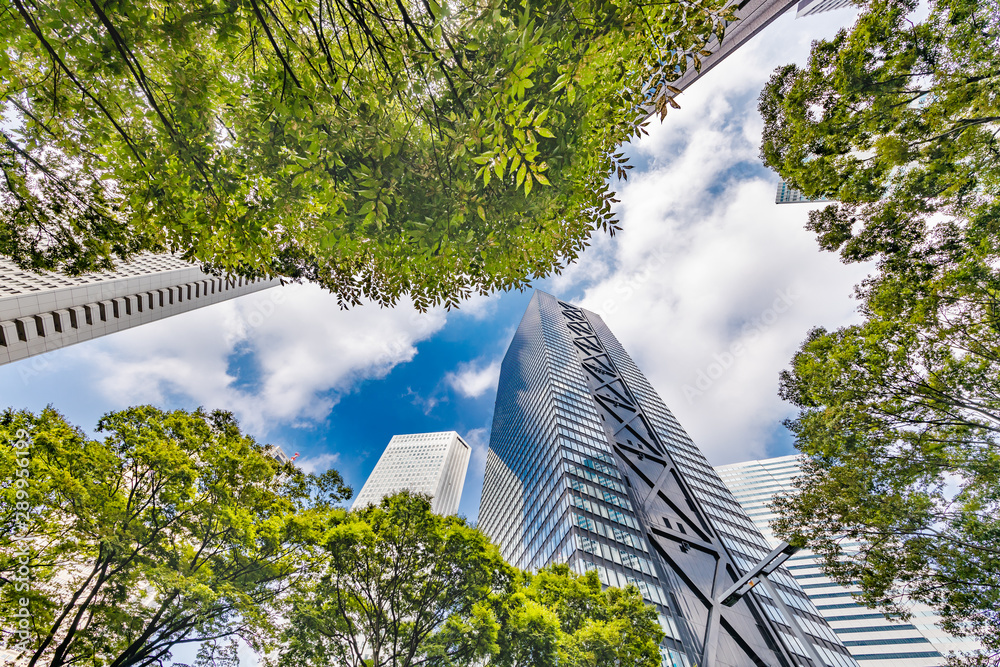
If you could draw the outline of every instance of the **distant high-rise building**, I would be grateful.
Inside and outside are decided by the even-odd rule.
[[[0,364],[7,363],[261,290],[278,284],[277,280],[250,280],[212,276],[190,263],[173,256],[147,254],[121,265],[113,272],[87,274],[73,277],[52,273],[39,274],[22,270],[8,260],[0,259]]]
[[[775,199],[775,204],[806,203],[811,203],[831,201],[825,198],[813,199],[806,197],[799,191],[789,186],[786,182],[782,181],[777,187]]]
[[[960,638],[949,635],[935,625],[939,618],[927,605],[913,604],[913,618],[906,623],[888,621],[882,614],[854,603],[851,592],[858,589],[840,586],[822,573],[820,559],[810,552],[800,552],[787,561],[787,569],[795,577],[854,657],[866,667],[944,667],[947,654],[952,651],[977,651],[982,646],[969,638]],[[760,530],[773,545],[778,543],[768,525],[776,515],[766,506],[776,494],[792,490],[792,480],[801,471],[797,455],[776,458],[719,466],[716,470]]]
[[[432,511],[441,515],[455,514],[458,510],[471,453],[469,445],[454,431],[400,435],[394,435],[352,505],[354,509],[378,503],[387,495],[403,490],[430,495]]]
[[[675,667],[819,666],[844,667],[857,665],[790,574],[783,568],[775,570],[732,606],[722,603],[728,588],[770,554],[769,545],[599,316],[536,291],[502,362],[478,525],[496,542],[509,563],[531,570],[553,563],[568,563],[575,572],[596,571],[604,585],[623,587],[633,583],[657,610],[666,636],[661,647],[664,665]]]
[[[270,445],[265,449],[265,454],[275,459],[281,463],[288,463],[293,460],[283,451],[283,449],[276,445]]]

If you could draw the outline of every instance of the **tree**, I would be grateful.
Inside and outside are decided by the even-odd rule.
[[[629,168],[616,147],[640,131],[644,104],[652,101],[661,113],[676,103],[668,82],[697,65],[707,42],[732,16],[722,0],[615,1],[435,0],[316,0],[304,4],[259,0],[183,0],[174,2],[9,0],[0,14],[0,88],[2,92],[0,252],[22,267],[76,273],[103,268],[143,250],[171,251],[216,270],[247,276],[279,276],[317,281],[351,305],[366,297],[386,305],[409,293],[419,308],[442,302],[452,307],[469,293],[519,287],[574,260],[594,230],[616,231],[609,178]]]
[[[554,565],[532,575],[509,566],[481,532],[468,526],[462,518],[433,515],[428,498],[404,491],[353,513],[328,529],[310,567],[314,576],[301,579],[289,597],[279,656],[272,661],[278,666],[402,667],[480,665],[489,664],[501,667],[604,667],[658,667],[661,661],[658,645],[663,636],[653,608],[645,604],[637,588],[603,590],[595,572],[575,576],[566,565]]]
[[[805,458],[802,474],[796,481],[794,493],[778,498],[772,506],[780,516],[774,526],[777,535],[810,547],[824,557],[824,570],[841,583],[859,585],[861,603],[907,619],[909,599],[925,602],[941,613],[944,629],[956,635],[974,634],[989,648],[993,665],[1000,656],[1000,475],[997,346],[989,357],[966,353],[939,329],[929,332],[892,321],[872,320],[834,333],[815,329],[782,377],[781,395],[801,409],[797,418],[788,423]]]
[[[20,651],[27,665],[57,667],[80,663],[118,667],[160,665],[178,645],[207,641],[206,659],[225,662],[227,650],[216,655],[217,641],[240,637],[261,650],[266,644],[280,596],[302,573],[302,559],[317,530],[343,511],[330,505],[352,494],[335,471],[317,479],[267,456],[263,447],[242,433],[229,413],[165,412],[146,406],[109,413],[97,423],[104,440],[90,439],[50,408],[37,415],[9,410],[0,416],[0,617],[4,630],[2,646]]]
[[[915,16],[916,0],[868,0],[852,31],[841,30],[833,40],[816,42],[805,70],[791,64],[777,70],[761,94],[760,107],[765,123],[761,154],[766,164],[809,197],[834,199],[837,203],[810,213],[808,228],[816,232],[823,249],[840,252],[845,262],[878,259],[883,271],[920,273],[995,237],[998,211],[996,196],[1000,183],[1000,147],[996,141],[1000,125],[1000,69],[997,65],[997,0],[935,0],[923,22]]]
[[[284,629],[278,665],[370,667],[414,667],[418,665],[471,665],[497,651],[497,623],[487,600],[502,593],[510,586],[514,573],[482,533],[466,525],[462,518],[433,515],[428,498],[404,492],[383,499],[380,504],[352,512],[345,521],[336,523],[326,533],[313,564],[313,576],[300,581],[288,600],[288,620]]]
[[[978,636],[989,649],[983,663],[1000,664],[1000,521],[1000,462],[996,443],[1000,424],[1000,272],[997,135],[1000,130],[997,3],[958,0],[932,1],[926,19],[915,16],[916,2],[874,1],[864,3],[856,25],[828,42],[815,42],[807,68],[780,67],[762,93],[760,107],[766,121],[761,157],[806,196],[831,198],[837,202],[810,214],[808,228],[816,233],[822,249],[839,252],[844,262],[872,261],[875,272],[857,288],[864,323],[835,331],[813,330],[781,379],[781,395],[801,410],[788,424],[806,460],[794,493],[776,501],[776,534],[811,547],[825,557],[827,571],[843,583],[858,583],[864,604],[906,617],[905,596],[929,603],[943,615],[945,630]]]
[[[566,564],[556,564],[543,569],[536,574],[522,573],[515,593],[502,600],[498,616],[501,620],[499,653],[492,662],[500,667],[543,667],[561,665],[575,667],[600,667],[611,665],[622,667],[657,667],[662,663],[658,645],[664,636],[654,608],[647,605],[636,587],[603,589],[595,571],[590,571],[583,575],[574,574]]]

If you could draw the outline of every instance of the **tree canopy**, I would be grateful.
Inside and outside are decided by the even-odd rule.
[[[354,512],[337,506],[353,494],[335,470],[313,476],[276,460],[225,412],[166,412],[142,405],[103,416],[96,429],[103,439],[89,438],[50,407],[38,414],[8,410],[0,415],[0,645],[31,667],[65,667],[80,663],[106,667],[151,667],[171,660],[180,646],[196,652],[197,667],[238,667],[240,639],[274,666],[454,667],[489,664],[503,666],[658,667],[662,630],[637,589],[603,589],[594,572],[580,577],[561,564],[532,575],[509,566],[485,535],[458,517],[432,514],[429,497],[402,492]]]
[[[777,535],[806,544],[824,557],[826,571],[842,583],[859,585],[863,604],[906,619],[911,599],[927,603],[940,612],[945,630],[958,635],[974,634],[989,647],[994,665],[1000,652],[1000,450],[997,436],[1000,425],[1000,404],[997,399],[997,332],[992,332],[988,357],[960,352],[958,336],[947,338],[940,329],[928,332],[910,324],[875,319],[837,332],[814,330],[781,380],[781,395],[801,409],[790,425],[799,449],[807,456],[794,493],[778,499],[773,506],[780,516],[774,527]]]
[[[934,0],[922,19],[915,2],[873,0],[863,4],[857,23],[831,40],[815,43],[807,67],[780,67],[760,97],[765,124],[762,158],[808,197],[833,199],[834,203],[810,213],[808,225],[825,251],[839,251],[844,262],[871,261],[874,273],[856,289],[864,322],[835,331],[813,330],[781,379],[781,395],[799,408],[799,415],[788,423],[806,460],[794,493],[778,501],[777,535],[807,544],[826,557],[827,569],[840,581],[859,584],[865,604],[906,616],[905,596],[931,604],[941,613],[947,631],[978,636],[988,646],[990,665],[1000,660],[1000,522],[1000,461],[997,436],[1000,431],[1000,246],[1000,149],[996,143],[1000,127],[1000,5],[994,0]],[[849,542],[862,545],[857,553],[844,547]]]
[[[657,620],[655,609],[645,603],[638,589],[632,586],[624,590],[616,588],[603,589],[595,571],[577,576],[566,564],[556,564],[543,569],[535,574],[523,573],[513,594],[499,601],[498,616],[501,620],[498,655],[490,662],[501,667],[602,667],[608,665],[623,667],[656,667],[662,663],[659,645],[664,633]]]
[[[288,615],[274,663],[278,666],[422,667],[490,664],[500,667],[599,667],[659,667],[661,659],[658,645],[663,636],[654,609],[646,604],[637,588],[604,590],[595,572],[577,576],[565,565],[554,565],[535,574],[521,572],[504,562],[495,546],[461,518],[435,516],[426,497],[403,492],[349,514],[345,521],[335,521],[323,538],[310,567],[315,576],[301,579],[288,598]]]
[[[815,42],[806,68],[789,65],[777,70],[760,96],[760,107],[765,123],[761,157],[807,197],[837,200],[834,204],[810,213],[808,227],[816,232],[822,248],[840,253],[845,262],[877,259],[887,273],[925,272],[996,236],[1000,182],[1000,147],[996,141],[1000,121],[1000,73],[996,56],[1000,41],[996,18],[1000,5],[994,0],[934,0],[927,18],[918,20],[916,0],[872,0],[866,2],[853,30],[841,30],[833,40]]]
[[[328,528],[309,566],[314,576],[301,580],[288,598],[287,619],[275,664],[294,666],[397,667],[473,665],[496,650],[498,627],[487,600],[509,589],[515,572],[480,531],[468,526],[462,518],[432,514],[428,498],[403,492],[356,511]]]
[[[609,178],[626,174],[625,158],[615,148],[638,132],[646,114],[641,105],[652,101],[662,114],[677,104],[668,83],[690,66],[698,66],[707,41],[731,17],[722,0],[558,0],[315,0],[297,4],[270,0],[184,0],[168,2],[10,0],[0,13],[0,37],[8,47],[0,55],[0,157],[4,178],[0,183],[0,252],[26,268],[80,272],[104,268],[141,250],[171,251],[216,270],[252,277],[266,275],[312,280],[334,291],[346,305],[368,298],[387,305],[410,294],[419,308],[440,302],[451,306],[470,293],[522,286],[573,261],[595,230],[617,230]]]
[[[30,667],[88,664],[115,667],[160,665],[178,645],[241,638],[261,650],[271,634],[279,597],[302,572],[303,558],[318,526],[327,525],[331,516],[344,513],[331,504],[351,495],[335,471],[318,478],[276,461],[254,439],[242,434],[229,413],[163,412],[147,405],[105,415],[96,426],[103,439],[90,439],[50,408],[40,413],[6,411],[0,417],[0,595],[1,647],[14,649]]]

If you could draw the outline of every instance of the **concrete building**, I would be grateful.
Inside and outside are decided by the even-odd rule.
[[[935,625],[939,619],[933,610],[922,604],[913,604],[913,618],[906,623],[888,621],[882,614],[854,603],[851,593],[856,589],[838,585],[822,573],[819,559],[810,552],[800,552],[787,561],[787,568],[855,658],[864,667],[945,667],[947,654],[952,651],[975,651],[981,648],[978,642],[949,635]],[[792,481],[800,470],[797,455],[716,467],[716,471],[772,546],[779,542],[770,530],[769,523],[776,517],[767,505],[776,494],[792,490]]]
[[[595,571],[606,586],[636,586],[656,610],[666,636],[660,648],[664,665],[726,667],[811,665],[850,666],[857,664],[787,570],[777,569],[732,606],[722,603],[728,588],[770,554],[769,545],[599,316],[536,291],[502,362],[478,524],[500,548],[506,560],[519,567],[534,570],[552,563],[568,563],[576,572]]]
[[[277,280],[257,281],[208,275],[196,266],[173,256],[146,254],[108,273],[94,273],[73,277],[50,273],[39,274],[21,270],[8,260],[0,259],[0,364],[7,363],[261,290],[279,284]]]
[[[369,477],[354,501],[352,509],[379,503],[383,497],[402,490],[431,495],[432,512],[442,515],[454,515],[458,510],[471,453],[470,447],[454,430],[445,432],[399,435],[393,436]]]
[[[276,445],[269,445],[264,453],[282,463],[288,463],[294,461],[284,451],[283,449]]]

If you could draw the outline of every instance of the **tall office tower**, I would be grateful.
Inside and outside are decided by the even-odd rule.
[[[661,648],[665,665],[727,667],[812,665],[857,665],[788,572],[779,568],[731,607],[720,603],[724,591],[770,553],[770,547],[599,316],[536,291],[502,363],[478,524],[500,547],[506,560],[524,569],[536,569],[555,562],[566,562],[576,571],[596,570],[603,584],[622,587],[633,583],[657,610],[666,637]]]
[[[939,618],[928,606],[913,604],[913,619],[907,623],[889,622],[882,614],[856,604],[851,597],[852,590],[838,585],[822,574],[819,558],[808,552],[801,552],[789,559],[787,567],[856,659],[866,667],[941,667],[946,664],[943,656],[952,651],[976,651],[982,647],[977,641],[950,636],[935,625]],[[792,480],[799,472],[799,462],[795,455],[716,467],[716,470],[757,526],[772,544],[777,544],[768,524],[776,515],[766,506],[775,494],[792,490]]]
[[[454,431],[401,435],[394,435],[353,503],[352,509],[379,502],[386,496],[403,489],[432,496],[432,511],[441,515],[455,514],[458,509],[471,453],[469,445]]]
[[[736,15],[738,20],[728,25],[721,43],[714,36],[708,43],[705,48],[713,54],[702,59],[700,72],[689,64],[689,70],[671,85],[683,90],[709,71],[793,6],[799,0],[743,0],[737,4]]]
[[[0,259],[0,365],[205,306],[261,290],[278,284],[277,280],[248,281],[240,278],[222,278],[206,274],[196,266],[173,256],[146,254],[118,267],[114,272],[88,274],[72,277],[51,273],[39,274],[21,270],[9,261]]]

